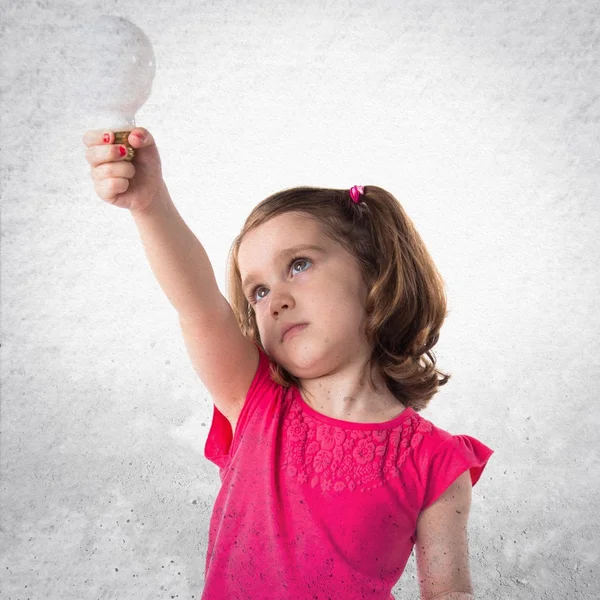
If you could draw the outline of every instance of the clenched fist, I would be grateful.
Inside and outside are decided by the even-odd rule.
[[[126,146],[114,143],[115,137],[113,132],[104,130],[91,130],[84,133],[83,140],[86,147],[86,159],[91,167],[91,175],[97,195],[103,200],[115,206],[141,212],[149,210],[166,189],[163,179],[160,157],[153,136],[145,128],[135,128],[129,133],[128,142],[135,150],[135,155],[132,161],[124,160],[127,154]]]

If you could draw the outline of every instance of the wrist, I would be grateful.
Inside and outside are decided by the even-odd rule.
[[[172,200],[165,183],[162,181],[152,198],[142,207],[130,209],[130,212],[134,218],[143,218],[149,216],[153,216],[169,209],[173,204]]]

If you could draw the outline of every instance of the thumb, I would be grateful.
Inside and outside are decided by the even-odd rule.
[[[128,142],[133,148],[138,149],[153,145],[155,142],[153,137],[149,131],[144,128],[138,127],[133,129],[130,133],[128,137]]]

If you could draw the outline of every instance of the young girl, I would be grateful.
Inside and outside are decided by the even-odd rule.
[[[472,598],[468,551],[467,526],[472,491],[493,451],[470,435],[451,435],[418,414],[450,376],[437,371],[432,351],[446,315],[444,284],[417,231],[394,196],[377,186],[353,187],[348,190],[299,187],[274,194],[256,206],[233,244],[229,267],[228,302],[220,293],[207,254],[174,207],[162,177],[159,154],[150,132],[136,127],[127,138],[132,149],[115,143],[114,132],[90,131],[83,136],[96,190],[101,199],[131,212],[158,281],[179,314],[181,328],[192,363],[215,403],[204,455],[218,466],[222,483],[210,522],[203,599],[345,599],[389,600],[414,546],[422,600],[455,600]]]

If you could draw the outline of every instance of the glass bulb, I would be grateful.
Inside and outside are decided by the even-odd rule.
[[[140,28],[126,19],[114,16],[103,15],[85,24],[79,29],[81,66],[79,71],[83,78],[81,82],[82,102],[90,129],[107,129],[116,133],[115,143],[127,143],[127,135],[135,126],[135,115],[150,95],[155,72],[155,58],[150,40]],[[133,149],[129,147],[130,153],[133,157]]]

